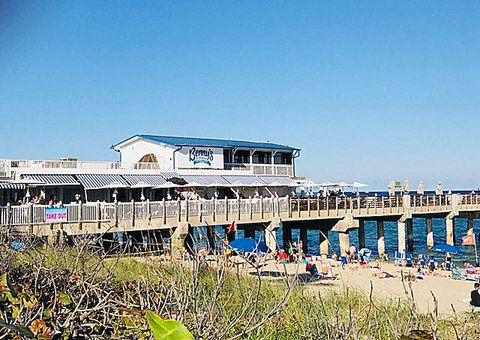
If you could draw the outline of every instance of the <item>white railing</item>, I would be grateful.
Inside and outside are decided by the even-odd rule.
[[[247,171],[257,175],[276,175],[293,176],[293,165],[268,164],[249,164],[241,163],[243,164],[233,163],[225,163],[225,169],[228,170]]]
[[[129,170],[160,170],[159,163],[139,162],[135,163],[129,162],[88,161],[66,160],[5,160],[0,160],[0,176],[5,176],[10,177],[12,171],[19,169],[77,169],[100,170],[116,170],[120,169]],[[293,165],[271,164],[249,164],[225,163],[224,170],[231,170],[246,171],[258,175],[276,175],[293,176]]]
[[[6,176],[10,176],[10,171],[14,171],[16,169],[78,169],[101,170],[113,170],[117,169],[140,170],[160,170],[159,164],[155,163],[141,162],[136,163],[122,162],[89,161],[61,160],[0,160],[0,176],[3,172]]]
[[[306,216],[300,212],[308,212],[307,217],[313,211],[323,212],[324,216],[338,216],[339,212],[351,212],[359,215],[364,214],[368,216],[378,214],[397,214],[407,210],[417,213],[474,209],[480,210],[480,195],[431,195],[419,196],[337,197],[305,198],[272,197],[241,199],[229,199],[156,201],[109,203],[104,202],[64,205],[67,209],[67,221],[72,223],[79,222],[91,222],[112,221],[117,222],[149,219],[170,218],[174,217],[179,221],[189,221],[189,217],[195,217],[195,221],[205,217],[216,217],[221,220],[228,216],[228,220],[234,220],[240,217],[244,221],[254,218],[252,214],[260,214],[272,217],[282,213],[284,218],[301,218]],[[12,206],[0,207],[0,225],[24,225],[45,224],[45,210],[48,206],[40,205],[32,205]]]

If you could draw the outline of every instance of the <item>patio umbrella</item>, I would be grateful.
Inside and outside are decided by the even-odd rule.
[[[244,238],[240,239],[237,239],[229,243],[229,247],[237,252],[242,253],[266,253],[270,252],[269,247],[262,241],[257,240],[252,238]]]
[[[417,193],[419,195],[424,195],[424,187],[423,182],[421,179],[418,186]]]
[[[431,248],[434,251],[446,253],[456,254],[461,253],[461,250],[458,248],[454,246],[447,244],[438,244],[440,245],[436,245]]]
[[[403,189],[404,193],[408,193],[409,191],[409,182],[410,181],[406,180],[404,182],[404,187]]]
[[[443,194],[443,190],[441,181],[439,181],[437,185],[436,191],[436,195],[441,195]]]
[[[391,196],[395,195],[395,183],[393,180],[389,182],[388,189],[389,196]]]

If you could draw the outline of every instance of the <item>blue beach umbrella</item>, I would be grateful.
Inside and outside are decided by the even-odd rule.
[[[461,250],[458,248],[454,246],[447,244],[438,244],[440,245],[436,245],[431,248],[434,251],[446,253],[456,254],[461,253]]]
[[[237,239],[229,243],[229,247],[235,251],[241,253],[266,253],[270,252],[270,250],[266,244],[262,241],[256,240],[252,238],[243,238],[241,239]]]

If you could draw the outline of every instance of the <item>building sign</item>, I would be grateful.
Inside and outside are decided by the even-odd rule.
[[[189,150],[189,161],[193,163],[193,165],[205,165],[209,167],[211,167],[213,161],[213,157],[214,153],[211,149],[199,149],[195,147],[194,147]]]
[[[60,223],[67,222],[67,208],[63,207],[64,208],[49,207],[45,209],[45,222],[48,223]]]

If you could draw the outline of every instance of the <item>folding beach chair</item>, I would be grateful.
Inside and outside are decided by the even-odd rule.
[[[413,267],[413,258],[411,254],[409,252],[406,256],[406,267]]]
[[[464,278],[463,277],[460,270],[456,267],[452,267],[454,268],[451,268],[452,278],[456,280],[460,280]]]

